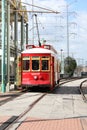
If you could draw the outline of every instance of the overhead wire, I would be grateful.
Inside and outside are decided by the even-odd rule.
[[[36,5],[28,4],[30,3],[20,2],[26,5],[32,6],[37,8],[42,9],[48,11],[50,11],[54,13],[60,13],[57,11],[53,11],[55,10],[48,9],[44,7],[41,7]]]
[[[38,8],[47,10],[55,12],[52,10],[50,10],[46,8],[41,7],[34,5],[29,4],[24,2],[21,2],[28,5],[33,6]],[[53,23],[46,23],[48,24],[52,24],[53,26]],[[82,28],[85,30],[87,29],[84,29],[84,28],[80,26]],[[48,16],[51,17],[53,16]],[[54,22],[54,24],[55,24],[55,23]]]
[[[78,24],[77,23],[78,26],[87,32],[87,29]],[[80,18],[80,16],[77,12],[76,15],[76,16]]]

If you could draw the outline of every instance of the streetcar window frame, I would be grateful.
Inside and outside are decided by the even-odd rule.
[[[24,71],[30,71],[30,57],[28,56],[24,57],[22,59],[22,69]],[[26,67],[26,68],[27,69],[23,68],[24,66],[24,62],[25,60],[27,65],[28,64]],[[28,69],[27,67],[28,65]],[[27,62],[28,62],[28,63],[27,64]]]
[[[31,70],[34,71],[40,71],[40,56],[32,56],[31,58],[32,62],[31,67],[32,65]],[[38,62],[37,65],[35,62]],[[34,65],[33,63],[34,62]],[[35,68],[36,68],[36,69],[35,70]]]
[[[43,56],[41,57],[41,71],[50,71],[50,57],[49,56]],[[44,64],[42,63],[43,61],[47,61],[48,63],[47,63],[48,65],[46,66],[45,62]],[[45,65],[43,66],[43,65]],[[43,68],[44,67],[44,68]],[[47,69],[46,69],[47,68]]]

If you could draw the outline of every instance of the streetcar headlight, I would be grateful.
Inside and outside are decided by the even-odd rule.
[[[39,78],[36,76],[34,76],[34,79],[37,80]]]

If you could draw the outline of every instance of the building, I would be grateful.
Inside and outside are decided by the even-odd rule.
[[[0,3],[0,8],[2,9],[0,13],[0,74],[2,78],[3,82],[4,81],[2,84],[6,84],[8,81],[9,83],[9,78],[10,76],[14,76],[16,71],[16,60],[18,53],[19,53],[23,50],[24,44],[23,46],[24,41],[28,40],[26,39],[28,34],[28,23],[27,25],[28,19],[27,10],[25,6],[22,5],[21,0],[14,0],[6,1],[1,0]],[[18,33],[19,29],[20,27],[20,34]],[[20,36],[20,42],[19,39],[19,34]],[[2,30],[4,30],[4,34],[3,32]],[[23,33],[26,32],[26,34]],[[24,36],[25,34],[25,38]],[[4,83],[5,81],[6,83]],[[3,13],[4,12],[6,13]],[[24,31],[25,30],[27,31]]]

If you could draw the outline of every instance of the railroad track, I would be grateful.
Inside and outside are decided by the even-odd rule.
[[[11,101],[17,97],[21,95],[22,94],[9,94],[7,95],[0,95],[1,101],[0,102],[0,106],[1,106],[10,101]],[[3,99],[4,98],[6,99]]]
[[[81,79],[84,79],[81,77],[72,77],[74,78],[70,78],[60,79],[60,81],[59,85],[60,85],[73,81]]]
[[[58,94],[80,94],[79,88],[80,84],[78,86],[75,87],[75,86],[73,87],[73,85],[69,87],[69,86],[66,85],[66,83],[72,82],[73,83],[73,81],[79,81],[81,78],[83,82],[83,80],[86,80],[80,77],[80,78],[69,78],[70,79],[66,78],[66,79],[61,79],[60,82],[58,85],[57,84],[53,92]],[[80,81],[81,82],[81,81]],[[63,85],[63,86],[62,86]]]
[[[17,130],[17,129],[20,125],[20,123],[24,122],[24,121],[26,118],[30,110],[41,100],[44,96],[48,94],[49,93],[44,93],[40,95],[34,102],[29,105],[30,106],[23,111],[25,112],[23,112],[18,116],[12,116],[8,121],[4,123],[0,126],[0,130],[11,130],[14,129],[12,130]],[[70,80],[65,81],[67,80],[64,81],[63,79],[62,84],[64,84],[66,82],[70,82],[77,79],[68,79]],[[86,80],[82,82],[80,86],[82,89],[83,83],[87,82],[87,80]]]
[[[29,90],[25,89],[19,91],[19,92],[13,93],[12,94],[10,93],[10,94],[6,94],[6,95],[0,95],[0,98],[7,97],[7,98],[5,98],[5,99],[0,101],[0,106],[3,105],[8,102],[11,101],[17,97],[20,96]],[[82,78],[69,78],[70,79],[66,78],[66,79],[61,79],[59,84],[56,85],[57,88],[59,86],[63,84],[68,83],[68,82],[74,81],[74,80],[77,80]],[[47,91],[47,93],[52,93],[53,90],[52,91]],[[82,94],[82,90],[80,90]],[[81,89],[81,88],[80,88]],[[84,94],[83,94],[84,95]],[[84,96],[83,97],[84,97]]]
[[[87,80],[83,80],[85,81],[81,82],[79,89],[80,92],[84,101],[87,102]]]
[[[17,97],[22,95],[26,92],[28,91],[24,89],[21,90],[17,91],[13,92],[15,91],[12,92],[12,91],[9,93],[0,95],[0,98],[3,100],[0,100],[0,106],[1,106],[8,102],[13,100]]]
[[[0,130],[17,130],[17,129],[20,125],[20,123],[24,123],[22,122],[26,119],[28,112],[41,100],[46,94],[47,96],[47,93],[43,93],[42,95],[41,93],[41,96],[37,98],[34,102],[30,104],[28,108],[24,110],[25,111],[18,116],[14,116],[12,117],[7,121],[0,126]]]

